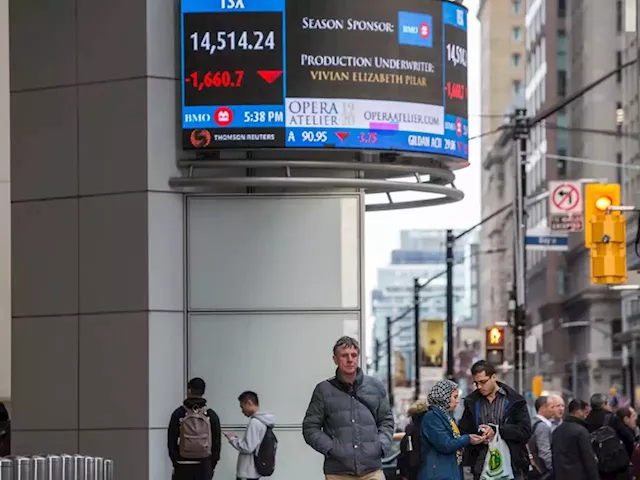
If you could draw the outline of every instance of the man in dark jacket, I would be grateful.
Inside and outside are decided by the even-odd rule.
[[[11,426],[9,414],[7,409],[3,402],[0,402],[0,457],[7,457],[11,455]]]
[[[385,389],[377,379],[364,375],[358,366],[360,350],[358,342],[353,338],[344,336],[338,340],[333,349],[333,358],[337,368],[335,377],[319,383],[315,388],[303,422],[303,435],[306,443],[325,457],[324,466],[324,473],[328,480],[339,480],[344,476],[352,480],[384,480],[382,469],[382,459],[390,449],[394,427],[394,420]]]
[[[573,399],[568,406],[568,415],[564,420],[552,433],[552,457],[555,478],[561,480],[599,480],[597,460],[591,446],[590,438],[585,421],[587,408],[586,402]]]
[[[203,397],[206,387],[204,380],[196,377],[189,381],[187,387],[187,396],[182,405],[175,410],[171,417],[168,429],[168,452],[174,468],[174,480],[210,480],[213,476],[213,472],[220,458],[221,440],[221,430],[219,417],[211,408],[207,409],[207,413],[211,426],[211,457],[201,460],[185,459],[181,457],[179,448],[180,428],[181,422],[187,413],[187,409],[201,409],[206,408],[207,402]]]
[[[630,460],[632,456],[634,448],[634,437],[620,420],[611,410],[611,406],[606,395],[602,394],[593,394],[590,399],[591,410],[585,421],[589,433],[593,433],[606,424],[605,421],[608,421],[608,426],[612,428],[623,444]],[[608,476],[601,475],[602,480],[631,480],[631,473],[629,468],[625,468]]]
[[[526,445],[532,434],[531,422],[525,399],[512,388],[501,382],[497,381],[495,369],[491,363],[482,360],[475,363],[471,368],[474,385],[478,388],[464,399],[464,413],[459,423],[459,427],[462,434],[477,434],[481,430],[486,433],[489,441],[495,434],[495,429],[489,425],[498,425],[501,438],[506,442],[510,451],[513,470],[517,479],[522,479],[529,466]],[[486,443],[465,448],[465,464],[470,466],[475,480],[480,478],[488,448]]]

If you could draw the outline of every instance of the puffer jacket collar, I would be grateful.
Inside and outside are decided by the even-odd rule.
[[[346,392],[349,393],[352,389],[356,389],[361,386],[363,381],[364,375],[361,368],[358,367],[357,370],[355,380],[353,385],[349,384],[342,376],[337,368],[336,371],[335,377],[338,381],[338,385]]]

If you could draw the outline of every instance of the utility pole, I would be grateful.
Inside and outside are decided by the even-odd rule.
[[[525,390],[524,374],[525,368],[524,348],[526,329],[526,255],[525,248],[526,226],[525,198],[526,192],[526,174],[527,146],[530,129],[529,120],[526,114],[526,109],[517,109],[514,117],[515,127],[513,132],[516,145],[515,151],[516,187],[515,209],[514,207],[516,229],[515,234],[515,278],[516,302],[514,328],[515,334],[515,362],[518,386],[518,391],[523,394]]]
[[[377,337],[375,340],[374,359],[374,367],[377,375],[379,372],[380,349],[381,346],[379,341]]]
[[[420,361],[421,357],[420,338],[420,292],[421,288],[419,278],[414,278],[414,334],[415,346],[414,350],[415,356],[414,363],[415,361],[415,373],[414,386],[415,384],[414,400],[418,401],[420,394]]]
[[[386,316],[386,324],[387,344],[386,348],[387,354],[387,380],[388,392],[390,405],[393,409],[394,403],[393,385],[392,376],[392,339],[391,330],[392,320],[390,316]]]
[[[455,240],[452,229],[446,230],[446,266],[447,270],[446,277],[447,284],[446,289],[446,314],[447,360],[447,378],[454,381],[454,337],[453,333],[454,313],[453,305],[454,301],[453,294],[453,277],[454,255],[454,242]]]

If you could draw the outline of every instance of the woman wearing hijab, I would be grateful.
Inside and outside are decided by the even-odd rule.
[[[442,380],[433,387],[428,395],[429,409],[421,423],[421,445],[425,461],[420,472],[419,480],[462,480],[462,449],[467,446],[483,443],[485,439],[483,436],[472,434],[461,435],[452,413],[458,404],[459,389],[455,382],[448,380]]]

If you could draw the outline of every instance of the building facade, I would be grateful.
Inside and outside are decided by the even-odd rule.
[[[504,121],[504,117],[510,115],[513,103],[523,96],[525,85],[524,65],[525,61],[525,0],[500,1],[480,0],[477,16],[480,22],[481,34],[481,79],[480,83],[481,97],[481,132],[493,131],[500,127]],[[481,139],[482,145],[481,150],[483,159],[488,154],[495,137],[489,136]]]
[[[522,106],[525,92],[526,34],[525,24],[526,4],[525,0],[515,0],[500,2],[481,0],[477,15],[481,25],[481,72],[482,132],[494,132],[508,121],[516,106]],[[513,219],[511,210],[484,223],[480,233],[480,242],[484,249],[503,249],[502,253],[479,257],[480,271],[479,297],[480,323],[483,328],[491,325],[496,321],[506,321],[509,287],[513,274],[512,262],[513,254]],[[485,218],[513,202],[514,190],[513,150],[508,133],[504,130],[500,133],[487,135],[480,139],[482,156],[481,185],[482,194],[481,217]],[[484,336],[481,341],[484,346]]]

